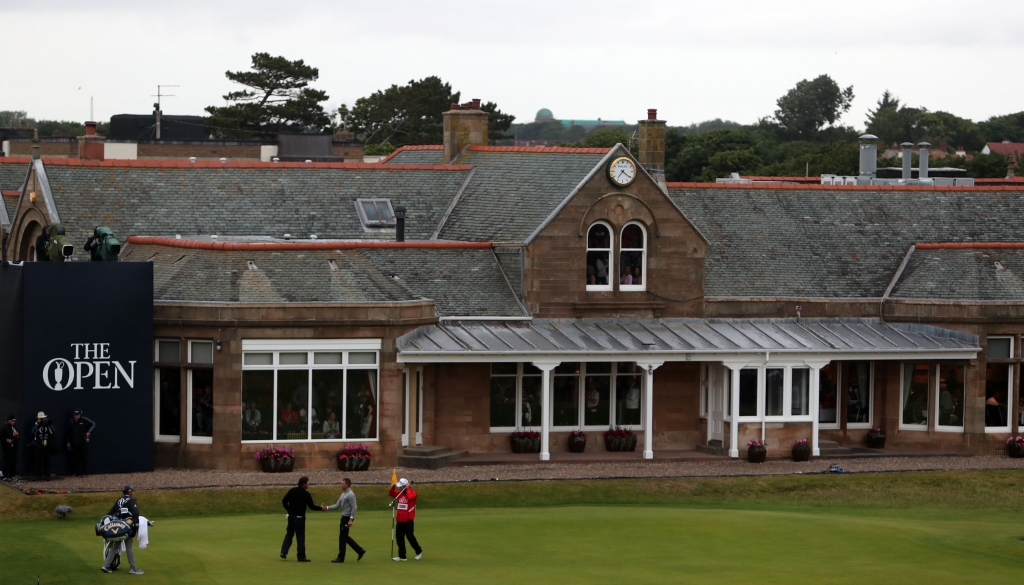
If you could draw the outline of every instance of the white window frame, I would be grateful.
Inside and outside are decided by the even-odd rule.
[[[401,443],[403,447],[408,447],[410,443],[410,434],[412,422],[410,414],[411,404],[410,388],[412,375],[412,371],[409,367],[402,370],[403,384],[402,383],[403,406],[403,415],[401,431]]]
[[[397,222],[395,217],[394,209],[390,200],[385,198],[357,198],[355,204],[362,227],[367,231],[395,230]],[[391,222],[372,220],[367,216],[362,203],[373,203],[377,205],[386,204],[391,213],[392,218]]]
[[[154,441],[164,443],[180,443],[181,438],[179,426],[179,434],[175,435],[164,435],[160,434],[160,409],[161,371],[159,367],[154,366],[154,403],[153,408],[154,422]],[[160,342],[174,342],[178,344],[179,348],[179,357],[177,373],[179,377],[179,408],[180,406],[181,344],[181,339],[177,338],[154,338],[154,348],[155,364],[160,364],[159,346]],[[180,413],[179,415],[179,424],[180,426]]]
[[[873,414],[876,406],[875,402],[874,391],[875,362],[872,360],[847,360],[836,362],[839,364],[849,364],[855,362],[868,361],[869,365],[869,421],[866,423],[851,423],[847,418],[847,429],[869,429],[873,428]],[[840,399],[842,396],[843,383],[842,374],[843,368],[839,367],[840,387]],[[848,412],[848,401],[843,406],[844,412]],[[841,420],[839,417],[840,413],[837,412],[837,420]]]
[[[907,390],[905,382],[905,367],[909,364],[915,365],[923,362],[904,361],[899,363],[900,393],[900,397],[898,415],[898,426],[899,430],[915,431],[920,432],[922,431],[927,432],[934,426],[934,422],[930,415],[926,425],[905,424],[903,420],[905,405],[905,394]],[[929,367],[929,376],[934,377],[937,372],[937,365]],[[931,401],[933,392],[931,390],[933,384],[928,384],[927,400]],[[931,404],[927,404],[927,410],[930,414],[932,410]]]
[[[619,244],[619,255],[620,259],[623,252],[633,252],[640,251],[642,255],[641,275],[643,283],[639,285],[627,285],[619,284],[619,290],[627,292],[646,291],[646,286],[649,279],[647,268],[647,250],[649,240],[647,230],[641,223],[635,221],[631,221],[626,223],[620,231]],[[643,248],[620,248],[623,241],[622,233],[629,227],[635,225],[641,229],[643,236]],[[616,283],[621,277],[616,271]]]
[[[417,406],[416,417],[415,445],[423,445],[423,366],[416,367],[416,401]]]
[[[615,406],[617,402],[618,394],[617,382],[620,375],[629,375],[638,377],[640,381],[640,423],[636,425],[623,425],[623,428],[639,431],[644,429],[647,390],[646,385],[647,377],[643,372],[618,374],[618,361],[606,362],[601,361],[596,363],[611,363],[610,373],[588,374],[592,376],[610,376],[609,401],[609,425],[585,425],[585,400],[587,369],[587,362],[580,362],[580,372],[576,374],[556,374],[562,377],[577,376],[578,408],[577,419],[580,424],[555,426],[553,421],[554,411],[554,379],[556,375],[554,370],[550,371],[552,389],[547,407],[548,415],[548,420],[551,432],[568,432],[573,430],[594,431],[601,431],[620,426],[615,423]]]
[[[984,426],[984,433],[1008,433],[1012,432],[1013,418],[1015,399],[1013,389],[1013,384],[1015,369],[1014,364],[1008,364],[1000,362],[992,365],[1007,366],[1008,370],[1007,405],[1007,425],[998,427]],[[1015,354],[1014,337],[1011,335],[991,335],[986,337],[986,350],[988,346],[988,340],[997,339],[1005,339],[1009,340],[1009,359],[1014,358]],[[989,367],[987,354],[986,353],[986,369]],[[1007,359],[1005,358],[990,358],[993,359]]]
[[[806,415],[792,415],[792,369],[810,369],[804,362],[791,361],[793,362],[779,361],[756,366],[749,366],[741,369],[757,370],[757,415],[738,416],[738,423],[782,422],[786,423],[797,422],[812,422],[817,413],[810,412]],[[767,415],[766,410],[767,397],[766,393],[767,369],[783,369],[783,394],[782,415]],[[731,396],[731,384],[732,370],[727,370],[727,396]],[[731,422],[731,413],[727,411],[724,419]],[[730,398],[726,398],[727,406]],[[809,388],[809,393],[815,389]]]
[[[604,221],[596,221],[588,227],[586,234],[586,256],[591,252],[607,252],[608,264],[606,268],[607,274],[607,285],[598,285],[586,284],[586,291],[612,291],[617,278],[615,268],[616,264],[615,259],[615,241],[614,230],[611,225]],[[591,248],[589,245],[589,233],[597,224],[607,228],[609,236],[609,246],[607,249],[603,248]]]
[[[700,399],[699,414],[700,418],[705,419],[709,418],[710,377],[709,370],[711,366],[711,362],[704,362],[700,364]]]
[[[380,409],[382,403],[381,374],[381,351],[382,343],[380,339],[336,339],[332,340],[243,340],[242,345],[243,356],[242,371],[259,370],[275,372],[271,413],[271,440],[241,440],[242,444],[330,443],[370,443],[381,442]],[[349,370],[372,370],[376,370],[376,387],[377,391],[375,412],[377,433],[375,438],[291,439],[277,439],[277,426],[279,418],[277,400],[277,372],[284,370],[341,370],[347,372],[343,377],[343,390],[341,432],[343,438],[347,433],[347,383]],[[245,353],[273,353],[272,365],[245,365],[244,358]],[[342,352],[342,364],[314,364],[314,354],[318,352]],[[279,364],[280,353],[297,353],[308,353],[306,364]],[[351,352],[375,354],[375,364],[349,364],[349,356]],[[308,408],[312,408],[312,372],[308,376]],[[312,418],[307,412],[307,436],[312,437]]]
[[[212,444],[213,440],[211,427],[211,436],[193,436],[193,376],[192,359],[193,345],[198,343],[209,344],[211,347],[211,352],[215,352],[214,343],[212,340],[195,339],[189,339],[187,342],[187,360],[184,365],[187,369],[187,397],[186,401],[187,423],[187,442],[195,444]],[[207,364],[212,368],[213,364]],[[211,386],[211,392],[214,390]]]
[[[963,420],[960,426],[941,425],[939,414],[939,394],[941,382],[941,368],[942,364],[936,364],[934,374],[933,395],[933,415],[935,423],[934,426],[936,432],[958,433],[962,434],[966,432],[966,427]],[[964,392],[963,401],[966,403],[966,393],[967,387],[966,382],[967,378],[965,365],[952,365],[962,371],[964,382]],[[964,403],[964,411],[966,414],[966,404]],[[1008,412],[1008,421],[1011,418]]]
[[[528,377],[543,378],[543,371],[539,374],[535,373],[525,374],[525,370],[524,363],[520,362],[517,365],[516,374],[489,374],[488,381],[490,385],[490,379],[495,377],[508,378],[515,378],[516,382],[515,387],[515,416],[516,426],[511,426],[489,427],[490,433],[509,433],[517,431],[526,431],[541,432],[541,413],[537,413],[536,423],[529,426],[522,426],[518,424],[522,421],[522,401],[523,381],[524,377]],[[488,405],[490,408],[490,389],[488,386]],[[488,363],[488,367],[493,373],[493,363]],[[488,417],[491,415],[488,410]]]

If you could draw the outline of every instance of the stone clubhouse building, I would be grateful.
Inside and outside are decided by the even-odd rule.
[[[1019,392],[1020,335],[1024,328],[1024,222],[1017,216],[1024,190],[1011,187],[665,183],[663,120],[641,120],[638,157],[623,148],[487,147],[486,116],[473,102],[446,112],[444,145],[403,147],[378,164],[0,158],[1,222],[7,259],[33,262],[42,226],[60,222],[83,262],[82,244],[97,225],[109,226],[123,243],[120,261],[154,264],[153,413],[154,460],[159,467],[252,468],[254,452],[269,445],[295,448],[298,468],[331,466],[334,452],[346,443],[368,444],[378,462],[393,464],[408,446],[434,445],[472,452],[509,452],[511,431],[534,430],[542,435],[541,460],[557,459],[573,429],[592,433],[590,449],[604,449],[598,434],[613,427],[628,427],[640,437],[636,458],[653,458],[661,451],[701,448],[738,457],[750,439],[766,439],[770,454],[786,453],[795,439],[807,438],[818,456],[822,450],[861,446],[873,426],[887,431],[887,449],[996,454],[1021,423]]]

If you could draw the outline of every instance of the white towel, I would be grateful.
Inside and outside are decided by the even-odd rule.
[[[139,516],[139,523],[137,535],[137,541],[140,549],[144,549],[149,545],[148,534],[148,522],[145,517]]]

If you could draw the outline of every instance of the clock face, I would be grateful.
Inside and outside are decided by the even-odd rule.
[[[615,159],[610,163],[608,168],[609,178],[612,183],[618,186],[623,187],[632,183],[636,176],[636,167],[634,163],[630,158],[624,157],[620,157]]]

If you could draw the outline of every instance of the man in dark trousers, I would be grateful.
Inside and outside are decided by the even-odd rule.
[[[398,545],[399,556],[392,559],[396,561],[407,561],[405,539],[407,538],[409,543],[416,553],[415,560],[421,560],[423,551],[414,535],[414,523],[417,493],[411,488],[409,480],[402,478],[389,489],[389,496],[397,500],[396,515],[396,538]]]
[[[75,476],[84,476],[86,471],[87,444],[95,427],[95,422],[88,418],[83,416],[82,410],[75,410],[67,428],[67,448],[69,449],[71,462],[70,469]]]
[[[46,481],[50,481],[50,455],[55,450],[54,435],[54,431],[51,423],[45,412],[41,411],[37,413],[37,419],[31,431],[32,439],[35,446],[36,464],[36,475]]]
[[[7,422],[0,431],[0,447],[2,447],[3,463],[3,479],[6,481],[13,481],[17,475],[17,451],[19,436],[20,436],[16,428],[16,416],[12,414],[7,418]]]
[[[287,492],[282,501],[284,507],[288,513],[288,522],[286,535],[283,542],[280,555],[282,559],[286,558],[294,536],[297,541],[297,562],[310,562],[305,553],[305,515],[306,509],[317,511],[326,511],[326,505],[315,506],[312,497],[308,492],[309,482],[308,477],[304,476],[299,479],[297,487],[293,488]]]
[[[356,496],[351,489],[351,482],[350,478],[343,478],[342,483],[343,491],[335,505],[325,507],[328,511],[340,508],[341,520],[339,539],[339,553],[337,558],[331,561],[335,563],[344,563],[346,554],[346,547],[350,546],[358,554],[357,561],[362,559],[366,552],[349,534],[350,529],[353,525],[357,508]]]
[[[47,225],[42,227],[42,232],[36,239],[36,261],[51,261],[47,253],[47,249],[49,245],[50,235],[50,226]]]
[[[123,495],[113,505],[107,514],[131,522],[132,530],[130,536],[123,541],[125,545],[130,568],[129,574],[136,575],[141,575],[145,572],[137,568],[133,549],[133,542],[137,534],[140,520],[140,515],[132,486],[124,486],[122,491]],[[121,548],[115,543],[107,549],[104,565],[100,569],[107,574],[112,572],[111,564]]]

